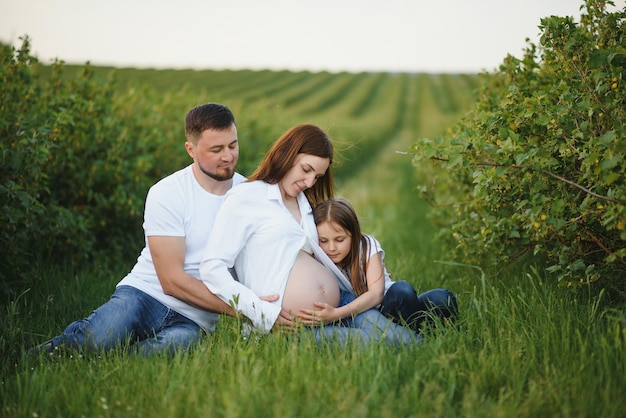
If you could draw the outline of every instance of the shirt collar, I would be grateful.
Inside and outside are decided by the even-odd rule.
[[[280,189],[278,183],[274,184],[270,184],[265,182],[267,189],[267,199],[270,200],[277,200],[282,201],[282,197]]]
[[[276,200],[282,202],[282,195],[278,183],[272,184],[266,183],[267,189],[267,193],[266,195],[268,200]],[[312,212],[311,206],[304,192],[301,192],[297,197],[298,204],[302,215],[306,215]]]

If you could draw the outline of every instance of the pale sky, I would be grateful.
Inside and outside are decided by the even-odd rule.
[[[313,1],[277,0],[0,0],[0,41],[20,45],[19,37],[27,34],[32,40],[32,53],[46,64],[56,57],[68,63],[145,68],[252,69],[325,71],[474,72],[495,70],[508,53],[521,58],[527,37],[537,44],[541,18],[551,15],[572,16],[579,22],[583,0],[320,0]],[[617,7],[623,9],[626,0],[615,0]]]

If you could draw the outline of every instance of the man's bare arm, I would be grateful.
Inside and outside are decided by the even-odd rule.
[[[203,282],[188,274],[184,271],[185,241],[184,237],[156,236],[149,236],[148,242],[155,269],[165,294],[175,297],[195,307],[213,312],[235,316],[234,310],[227,304],[209,290]]]

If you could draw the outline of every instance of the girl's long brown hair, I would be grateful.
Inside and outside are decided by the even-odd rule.
[[[367,265],[367,255],[369,252],[369,242],[366,237],[362,234],[357,215],[349,202],[342,198],[324,200],[313,209],[315,224],[319,225],[324,222],[334,222],[343,228],[351,237],[351,245],[350,252],[338,266],[343,269],[349,272],[351,284],[358,296],[368,291],[366,275]]]
[[[333,146],[325,132],[316,125],[302,124],[293,127],[276,140],[255,171],[248,177],[248,181],[262,180],[270,184],[277,184],[294,165],[297,154],[306,154],[329,159],[330,164],[324,176],[320,177],[314,186],[304,191],[312,206],[326,199],[332,198],[334,194],[334,180],[332,171],[333,151]]]

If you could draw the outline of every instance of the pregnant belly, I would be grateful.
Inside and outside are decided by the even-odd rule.
[[[324,302],[336,307],[339,302],[339,288],[336,280],[333,274],[325,267],[310,255],[303,251],[300,251],[290,272],[283,297],[282,307],[289,312],[296,313],[301,309],[314,309],[313,302]]]

